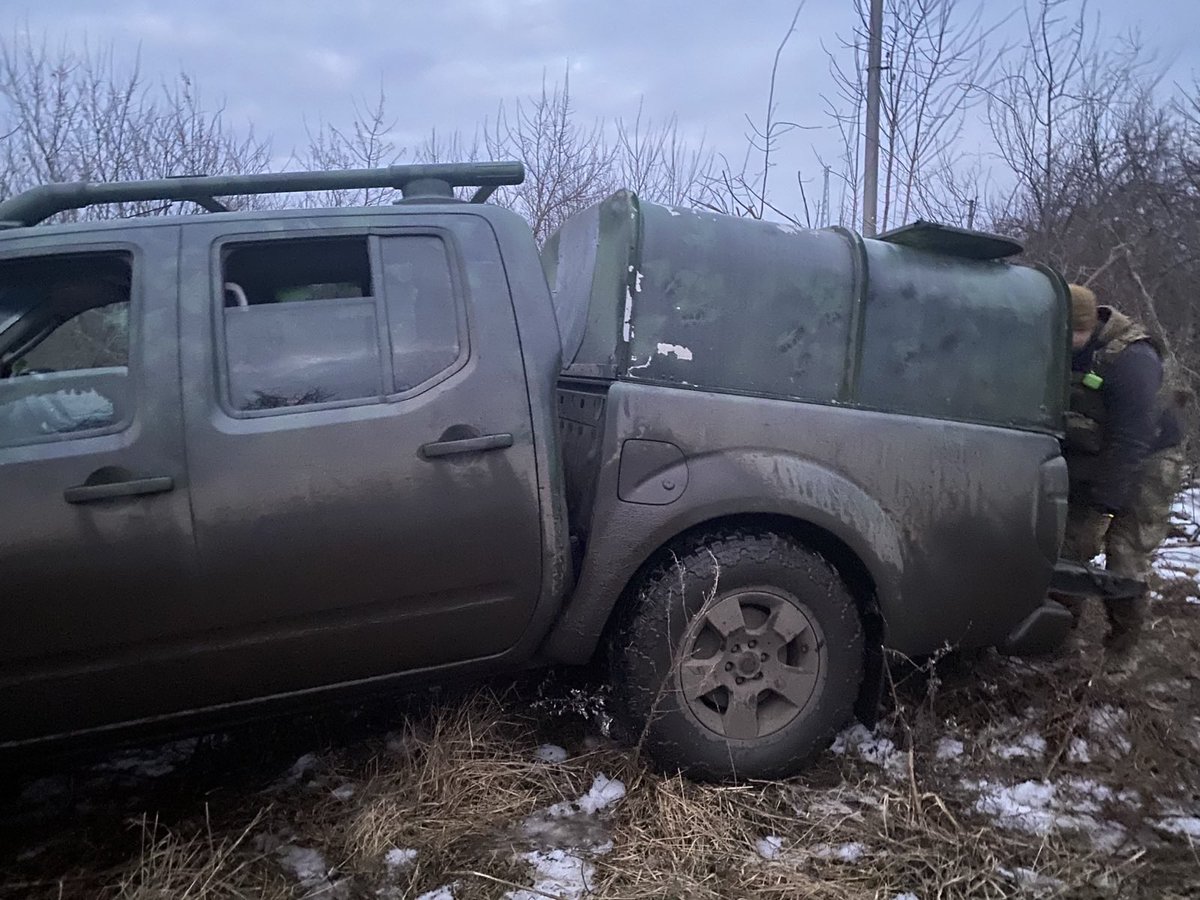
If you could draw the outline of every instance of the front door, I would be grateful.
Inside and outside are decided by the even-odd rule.
[[[529,406],[514,314],[494,237],[476,215],[423,216],[419,227],[372,231],[340,228],[337,220],[280,220],[236,238],[196,226],[183,247],[186,268],[215,275],[183,299],[185,408],[204,601],[217,631],[203,681],[226,699],[242,699],[249,684],[262,693],[293,691],[503,653],[521,637],[538,597],[541,571],[538,493]]]
[[[0,251],[0,618],[0,744],[126,720],[172,708],[170,685],[141,682],[144,661],[196,625],[190,594],[195,558],[183,447],[176,332],[178,228],[135,229],[135,241],[73,245],[70,254],[49,238],[7,239]]]

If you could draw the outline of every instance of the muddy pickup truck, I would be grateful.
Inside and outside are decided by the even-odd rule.
[[[1060,640],[1070,617],[1046,597],[1064,525],[1067,482],[1060,446],[1069,328],[1065,284],[1054,273],[1002,261],[1020,248],[1000,238],[919,224],[869,241],[841,229],[810,231],[646,203],[624,191],[569,220],[540,253],[524,220],[483,200],[524,176],[519,164],[493,163],[39,187],[0,204],[0,746],[11,750],[199,727],[308,702],[541,664],[605,660],[623,726],[665,767],[707,777],[780,775],[796,770],[856,714],[869,715],[881,681],[883,647],[918,656],[948,645],[1034,652]],[[396,187],[404,199],[389,207],[226,210],[219,197],[366,187]],[[41,224],[92,204],[197,203],[207,214]]]

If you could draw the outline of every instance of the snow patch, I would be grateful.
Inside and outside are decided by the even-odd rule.
[[[303,886],[310,887],[326,881],[329,870],[323,855],[317,850],[290,844],[279,847],[276,851],[281,867],[295,877]]]
[[[1089,743],[1084,739],[1079,737],[1075,737],[1070,740],[1067,752],[1067,760],[1072,763],[1087,764],[1092,762],[1092,758]]]
[[[1093,781],[1081,779],[1067,779],[1057,784],[1040,781],[1027,781],[1011,786],[994,784],[986,780],[975,783],[964,782],[965,786],[980,792],[974,809],[992,818],[999,827],[1045,835],[1057,830],[1076,830],[1086,833],[1097,848],[1111,852],[1123,843],[1126,836],[1125,829],[1115,822],[1099,819],[1093,814],[1101,812],[1101,804],[1116,799],[1129,802],[1137,796],[1127,791],[1117,799],[1110,789]]]
[[[523,889],[508,892],[503,896],[508,900],[543,900],[547,895],[566,900],[581,900],[588,891],[595,872],[592,864],[579,856],[563,850],[535,851],[521,855],[522,859],[531,865],[534,870],[534,884],[532,890]]]
[[[1000,867],[996,870],[1004,877],[1015,883],[1019,887],[1031,889],[1035,891],[1058,890],[1064,888],[1064,883],[1060,880],[1040,873],[1033,869],[1022,867],[1017,867],[1010,869]]]
[[[852,753],[862,760],[885,769],[893,774],[902,773],[904,766],[904,759],[891,739],[876,735],[859,722],[843,731],[836,737],[830,749],[835,755],[848,755]]]
[[[345,784],[331,791],[332,796],[336,799],[343,801],[347,801],[353,797],[356,791],[355,785],[349,784]]]
[[[412,865],[415,861],[418,855],[418,851],[414,849],[404,848],[392,848],[385,854],[384,861],[385,865],[390,873],[395,873]]]
[[[916,893],[906,892],[904,893],[896,894],[891,900],[921,900]]]
[[[279,786],[290,786],[298,783],[311,771],[318,765],[318,757],[313,752],[303,755],[297,759],[279,784]]]
[[[1089,715],[1089,731],[1093,738],[1108,745],[1120,755],[1124,756],[1132,752],[1133,746],[1127,734],[1128,714],[1125,710],[1109,705],[1103,705],[1092,709]]]
[[[1000,758],[1008,760],[1019,758],[1040,757],[1046,752],[1046,740],[1041,736],[1034,733],[1027,733],[1014,743],[995,746],[995,752]]]
[[[173,772],[179,764],[183,763],[192,756],[198,744],[198,739],[186,739],[155,747],[134,749],[117,753],[95,766],[94,771],[127,774],[149,779],[158,778]]]
[[[624,798],[627,789],[622,781],[599,774],[595,778],[589,791],[575,801],[562,801],[530,816],[521,824],[520,831],[526,839],[548,847],[553,846],[602,852],[602,848],[609,842],[605,823],[596,815],[607,810]]]
[[[568,752],[561,746],[550,744],[545,744],[538,747],[535,751],[534,755],[536,759],[542,762],[555,764],[565,762],[569,757]]]
[[[867,853],[867,847],[859,842],[852,842],[839,845],[819,844],[813,846],[809,852],[818,858],[836,860],[841,862],[852,863],[860,861]]]
[[[1171,834],[1200,841],[1200,817],[1176,815],[1161,818],[1153,822],[1154,827]]]
[[[951,760],[960,758],[964,752],[964,746],[963,742],[953,738],[945,737],[939,739],[935,747],[935,755],[938,760]]]
[[[759,839],[756,843],[756,851],[764,860],[771,861],[777,860],[781,856],[782,852],[783,841],[781,837],[772,835]]]
[[[565,817],[578,814],[593,815],[608,808],[625,797],[626,787],[622,781],[598,774],[588,792],[575,801],[564,801],[554,804],[545,812],[553,818]]]
[[[434,890],[425,893],[416,898],[416,900],[454,900],[453,886],[442,886]]]

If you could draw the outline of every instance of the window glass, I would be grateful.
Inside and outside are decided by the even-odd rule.
[[[435,236],[414,235],[383,238],[381,242],[382,263],[389,335],[393,358],[394,388],[397,392],[408,390],[442,372],[456,361],[460,356],[459,320],[447,254],[443,242]]]
[[[15,445],[110,428],[126,420],[131,412],[131,389],[129,381],[131,264],[124,254],[83,254],[74,256],[43,257],[0,263],[0,319],[4,323],[0,332],[0,446]]]
[[[460,318],[447,251],[443,241],[435,236],[409,235],[371,239],[366,236],[260,242],[226,248],[223,267],[224,325],[229,397],[234,408],[249,410],[303,407],[326,402],[382,398],[417,387],[452,366],[461,355]],[[382,285],[373,285],[369,248],[373,239],[378,242]],[[386,361],[391,352],[391,377]]]
[[[379,344],[379,325],[372,289],[366,237],[264,242],[237,246],[226,251],[223,275],[225,300],[224,319],[229,398],[235,409],[252,410],[306,406],[328,402],[381,397],[385,394]]]

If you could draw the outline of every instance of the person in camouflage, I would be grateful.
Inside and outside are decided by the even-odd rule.
[[[1168,533],[1171,502],[1181,485],[1184,465],[1181,424],[1176,411],[1177,400],[1164,383],[1164,348],[1139,324],[1110,306],[1098,306],[1094,292],[1083,285],[1071,285],[1073,345],[1070,406],[1067,421],[1066,457],[1070,476],[1069,512],[1062,556],[1085,564],[1103,551],[1109,571],[1144,580],[1150,571],[1152,555]],[[1109,628],[1104,647],[1119,665],[1129,665],[1143,623],[1145,596],[1132,600],[1105,601]],[[1077,624],[1081,611],[1079,603],[1067,602]]]

